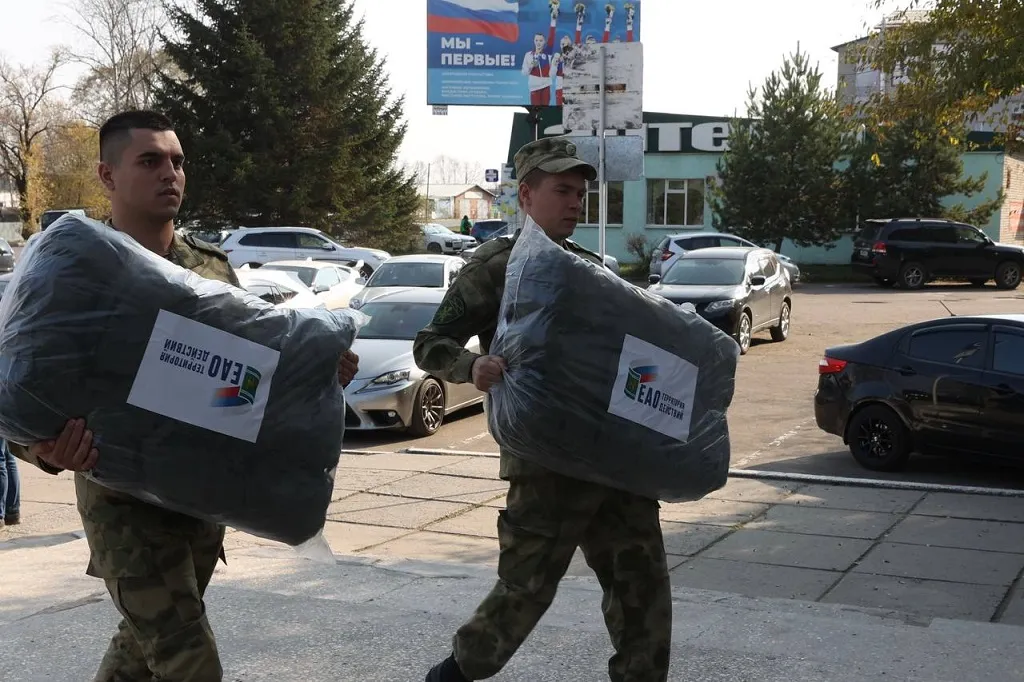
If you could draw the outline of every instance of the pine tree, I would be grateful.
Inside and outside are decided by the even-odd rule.
[[[181,40],[165,40],[165,49],[179,73],[177,78],[162,78],[156,106],[173,118],[186,154],[188,181],[182,220],[253,226],[313,226],[358,245],[394,249],[406,248],[416,232],[412,220],[418,202],[412,179],[396,168],[397,152],[407,130],[402,122],[403,98],[392,98],[383,60],[364,40],[361,21],[356,21],[352,0],[197,0],[195,14],[171,6],[170,19]]]
[[[833,96],[821,89],[821,70],[811,66],[807,55],[798,51],[785,60],[780,74],[773,71],[760,90],[752,87],[748,95],[748,119],[733,121],[727,150],[718,164],[718,179],[711,198],[718,226],[756,243],[769,245],[779,250],[785,238],[800,246],[831,245],[840,234],[836,221],[841,177],[834,167],[841,154],[844,121]]]
[[[967,209],[962,202],[944,206],[943,199],[950,197],[971,197],[984,191],[987,180],[986,172],[977,177],[964,177],[961,155],[967,148],[967,128],[948,129],[940,123],[935,112],[918,112],[913,116],[889,122],[879,122],[880,111],[866,107],[864,134],[849,144],[848,165],[844,173],[844,193],[841,223],[845,227],[855,227],[856,218],[943,217],[983,226],[1002,205],[1004,198],[1002,190],[995,197],[980,202],[973,209]]]

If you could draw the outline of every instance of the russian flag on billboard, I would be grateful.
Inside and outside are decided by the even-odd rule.
[[[519,37],[518,14],[518,0],[428,0],[428,31],[437,33],[489,35],[512,43],[517,42]]]

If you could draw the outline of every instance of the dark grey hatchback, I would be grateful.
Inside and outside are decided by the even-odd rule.
[[[789,336],[792,304],[792,285],[788,274],[771,250],[759,248],[731,247],[716,247],[685,252],[663,277],[651,274],[649,291],[678,304],[693,303],[697,313],[735,339],[743,355],[749,350],[753,334],[768,329],[774,341],[782,342]]]
[[[0,273],[9,273],[14,270],[16,262],[14,250],[6,240],[0,239]]]

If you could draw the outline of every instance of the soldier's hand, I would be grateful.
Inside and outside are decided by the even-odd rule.
[[[68,421],[57,439],[39,442],[29,447],[29,453],[38,459],[62,470],[75,471],[88,471],[95,467],[99,452],[93,447],[93,433],[86,429],[84,419],[74,419]]]
[[[351,351],[346,351],[340,358],[338,366],[338,378],[339,384],[343,387],[347,387],[358,372],[358,367],[359,357]]]
[[[480,391],[487,392],[494,384],[498,383],[502,380],[503,372],[507,368],[507,364],[503,358],[491,355],[478,357],[474,362],[471,371],[473,383]]]

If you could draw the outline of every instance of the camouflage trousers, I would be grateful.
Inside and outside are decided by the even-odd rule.
[[[76,475],[77,500],[91,554],[87,574],[104,580],[114,604],[123,617],[94,678],[94,682],[220,682],[223,674],[215,639],[207,619],[203,597],[223,549],[224,527],[163,509],[104,488],[81,475]]]
[[[558,585],[579,546],[604,590],[602,610],[615,652],[608,663],[611,682],[665,682],[668,678],[672,626],[671,593],[657,502],[628,493],[558,475],[523,460],[501,454],[501,477],[510,483],[505,509],[499,512],[498,527],[500,550],[497,584],[453,638],[455,658],[466,677],[477,681],[498,674],[526,639],[554,600]]]

